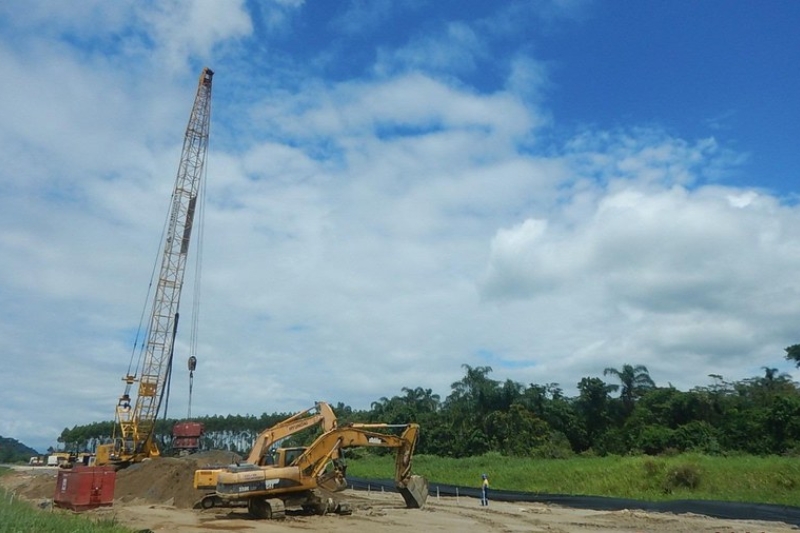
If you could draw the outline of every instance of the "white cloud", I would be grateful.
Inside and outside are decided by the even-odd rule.
[[[189,2],[182,0],[169,0],[158,2],[139,10],[139,15],[152,40],[156,53],[166,65],[167,70],[183,71],[187,60],[195,57],[207,62],[211,57],[212,49],[216,46],[231,40],[247,36],[252,32],[252,23],[242,0],[221,2],[213,0],[196,0]]]
[[[452,22],[444,26],[438,35],[418,35],[401,49],[381,50],[376,68],[378,72],[385,75],[397,71],[424,71],[434,73],[445,73],[449,76],[456,74],[472,74],[478,67],[477,60],[486,60],[489,52],[482,39],[470,26],[462,22]]]
[[[615,159],[614,170],[624,161],[624,178],[614,179],[588,193],[581,188],[552,208],[545,218],[531,218],[498,231],[492,242],[491,254],[482,287],[483,297],[508,311],[520,307],[530,310],[533,328],[545,337],[533,345],[549,343],[554,330],[536,327],[537,312],[558,316],[564,321],[552,328],[573,334],[547,349],[565,356],[575,355],[588,376],[591,366],[618,366],[621,361],[647,365],[659,385],[667,381],[682,387],[703,384],[705,375],[722,372],[726,377],[757,375],[760,366],[777,366],[782,358],[784,345],[792,344],[792,320],[800,310],[795,297],[800,291],[794,272],[800,267],[800,242],[790,229],[800,223],[798,209],[758,191],[711,185],[686,188],[680,184],[697,180],[705,163],[694,155],[656,145]],[[587,164],[584,153],[578,157],[577,171],[595,173],[611,163],[602,157],[599,165]],[[545,356],[549,370],[558,376],[565,368]],[[688,365],[695,369],[690,375],[681,370]]]
[[[382,137],[396,137],[406,135],[413,139],[429,133],[433,135],[423,140],[435,141],[437,133],[462,132],[472,137],[488,141],[486,147],[508,146],[509,137],[519,140],[524,139],[540,122],[537,112],[528,108],[510,93],[498,92],[487,96],[476,94],[464,89],[451,86],[420,73],[411,73],[387,79],[371,82],[342,83],[332,87],[311,86],[306,93],[289,99],[278,108],[273,102],[254,109],[258,121],[268,120],[275,131],[306,143],[317,139],[332,140],[340,146],[352,140],[359,143],[378,140]]]
[[[725,186],[725,170],[738,161],[713,140],[687,141],[656,130],[631,128],[613,132],[584,131],[562,146],[545,136],[549,119],[534,91],[548,88],[546,67],[519,52],[501,89],[485,93],[420,68],[372,79],[334,81],[298,76],[286,82],[252,67],[243,44],[252,30],[245,3],[173,3],[98,10],[98,3],[77,3],[61,22],[47,20],[45,8],[1,10],[4,20],[19,23],[20,32],[0,36],[0,57],[8,83],[0,88],[0,293],[0,363],[13,371],[0,373],[0,434],[51,445],[62,428],[111,417],[143,304],[198,73],[185,66],[201,59],[218,65],[208,175],[199,348],[193,414],[287,412],[321,399],[363,407],[406,386],[424,386],[445,397],[464,364],[493,364],[496,378],[572,387],[579,379],[624,362],[647,365],[658,384],[697,385],[712,371],[737,380],[778,364],[794,333],[800,243],[793,234],[799,209],[755,188]],[[477,30],[455,23],[449,36],[466,58],[482,53]],[[172,415],[186,412],[186,374],[175,371]],[[121,32],[131,41],[104,54],[100,45]],[[176,358],[188,357],[187,328],[182,328]],[[452,50],[442,49],[439,69],[447,71]],[[287,13],[301,2],[272,6]],[[64,39],[63,35],[85,35],[84,43]],[[182,307],[186,315],[192,303],[185,294]]]

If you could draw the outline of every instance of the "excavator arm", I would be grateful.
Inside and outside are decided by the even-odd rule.
[[[408,508],[421,508],[427,500],[428,492],[427,480],[420,476],[414,476],[411,472],[412,459],[419,434],[419,425],[361,424],[343,428],[323,434],[316,442],[309,447],[306,453],[297,458],[293,464],[305,470],[321,484],[324,477],[330,477],[330,474],[324,475],[324,470],[331,459],[339,454],[340,450],[353,447],[378,447],[396,449],[395,468],[395,485],[405,502]],[[386,429],[404,427],[401,436],[372,431],[370,429]],[[345,473],[341,472],[342,479]]]
[[[252,464],[263,466],[266,461],[266,457],[271,447],[276,443],[306,429],[319,425],[324,433],[336,428],[337,420],[332,408],[326,402],[317,402],[314,406],[298,413],[265,430],[257,436],[246,462]]]
[[[295,459],[291,466],[297,466],[305,476],[317,478],[322,474],[328,463],[340,450],[353,447],[376,447],[391,448],[396,450],[396,459],[395,482],[399,484],[404,482],[411,474],[411,460],[418,437],[420,427],[416,424],[393,425],[385,424],[367,424],[346,426],[323,434],[301,455]],[[393,428],[404,428],[401,436],[374,431],[370,429],[390,429]]]

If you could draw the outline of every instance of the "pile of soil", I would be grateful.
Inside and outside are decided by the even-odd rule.
[[[136,501],[144,503],[169,505],[178,508],[190,509],[205,493],[192,488],[195,469],[222,467],[241,461],[241,457],[230,452],[208,451],[179,458],[163,457],[157,458],[132,465],[117,472],[115,487],[115,499],[125,503]],[[57,469],[39,467],[19,470],[12,475],[4,476],[2,486],[18,495],[31,500],[53,499],[56,487]]]
[[[191,508],[205,493],[193,488],[194,473],[196,469],[222,467],[241,460],[239,456],[230,452],[208,451],[179,458],[163,457],[132,465],[117,472],[115,491],[115,499],[124,502],[138,500],[150,503],[169,505],[179,508]]]
[[[55,493],[57,470],[49,468],[37,467],[39,468],[28,468],[16,472],[12,475],[3,476],[3,488],[15,494],[30,500],[52,499]]]

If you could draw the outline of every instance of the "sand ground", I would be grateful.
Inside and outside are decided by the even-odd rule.
[[[199,494],[191,486],[191,475],[198,462],[175,459],[161,459],[118,472],[113,506],[83,512],[88,517],[112,519],[137,531],[160,533],[191,533],[229,531],[285,533],[303,531],[338,533],[365,531],[372,533],[393,533],[402,531],[512,533],[518,532],[581,533],[690,532],[695,533],[775,533],[798,532],[800,528],[779,522],[724,520],[695,515],[680,515],[627,510],[611,512],[583,510],[533,503],[491,502],[489,507],[481,507],[478,500],[470,498],[438,498],[432,495],[423,509],[406,509],[401,496],[394,493],[369,492],[347,490],[338,494],[353,507],[353,515],[309,516],[291,513],[282,521],[264,521],[251,519],[243,508],[199,510],[190,508]],[[43,512],[72,512],[51,507],[57,470],[26,467],[0,478],[0,484],[17,497],[29,500],[43,508]]]

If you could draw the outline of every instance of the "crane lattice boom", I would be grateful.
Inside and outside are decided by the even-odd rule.
[[[186,131],[165,234],[162,260],[144,350],[135,405],[130,404],[130,386],[138,380],[135,374],[125,376],[126,390],[117,405],[117,417],[121,439],[116,439],[111,461],[129,462],[158,455],[158,450],[153,439],[153,433],[168,375],[177,323],[180,299],[197,201],[204,169],[209,137],[212,80],[213,72],[206,67],[201,74],[195,99]]]

